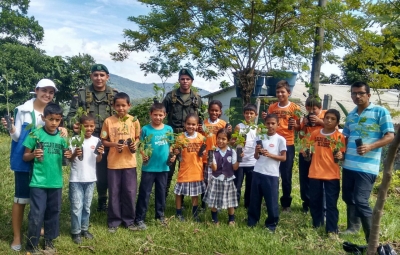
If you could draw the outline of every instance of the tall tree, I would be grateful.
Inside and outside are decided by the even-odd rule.
[[[161,55],[169,63],[180,64],[186,61],[193,65],[199,75],[207,79],[212,79],[222,76],[228,71],[235,71],[240,82],[243,97],[245,102],[249,102],[254,87],[255,77],[260,74],[256,70],[265,70],[270,71],[274,68],[286,70],[290,69],[300,71],[309,69],[308,65],[312,52],[312,43],[314,39],[314,29],[316,22],[316,17],[323,17],[328,21],[323,24],[328,31],[325,42],[325,58],[329,60],[337,59],[331,54],[327,54],[336,46],[348,42],[348,36],[354,31],[359,31],[363,25],[353,12],[361,7],[358,0],[341,1],[335,0],[329,1],[327,8],[322,11],[316,8],[310,0],[303,1],[285,0],[278,1],[256,0],[195,0],[191,1],[179,0],[138,0],[151,7],[150,14],[127,18],[139,26],[139,32],[127,29],[123,32],[127,40],[120,44],[120,51],[111,54],[114,60],[125,60],[131,52],[151,51],[156,56]]]
[[[34,17],[28,17],[27,12],[29,6],[30,0],[0,0],[0,43],[5,42],[14,42],[18,41],[25,44],[35,45],[41,43],[43,39],[44,35],[43,29],[35,19]]]

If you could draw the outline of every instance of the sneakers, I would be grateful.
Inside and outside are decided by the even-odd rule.
[[[161,216],[161,217],[157,219],[160,223],[160,224],[164,226],[168,224],[167,223],[164,216]]]
[[[234,227],[236,225],[235,221],[230,221],[229,220],[228,225]]]
[[[56,253],[57,250],[56,249],[51,239],[45,239],[45,251],[47,251],[49,253]]]
[[[87,239],[91,239],[90,240],[94,238],[94,237],[90,232],[86,230],[87,231],[83,230],[81,233],[81,237],[82,236]]]
[[[178,215],[180,214],[176,215],[176,217],[178,220],[182,222],[185,221],[184,216],[182,215]]]
[[[108,232],[114,234],[112,233],[116,233],[116,232],[118,228],[119,227],[109,227],[108,230]]]
[[[282,207],[282,213],[290,213],[291,212],[291,208],[289,207]]]
[[[134,224],[132,224],[128,226],[127,229],[131,231],[137,231],[140,229]]]
[[[30,247],[28,248],[27,246],[26,251],[26,255],[43,255],[43,254],[39,249],[38,247]]]
[[[145,225],[144,221],[140,221],[135,224],[138,230],[146,230],[147,228],[146,223]]]
[[[15,251],[19,252],[21,250],[22,246],[23,245],[19,244],[17,245],[12,245],[10,246],[13,251]]]
[[[74,243],[79,244],[82,242],[81,238],[81,234],[71,234],[72,240]]]

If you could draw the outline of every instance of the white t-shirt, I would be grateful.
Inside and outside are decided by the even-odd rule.
[[[83,147],[83,159],[84,160],[80,161],[77,156],[72,163],[71,166],[70,178],[69,182],[93,182],[97,180],[96,175],[96,159],[97,155],[93,153],[97,144],[100,139],[96,137],[92,136],[89,138],[84,140]],[[73,147],[73,152],[75,149]]]
[[[254,172],[257,172],[266,175],[272,176],[279,177],[279,169],[280,161],[278,161],[274,159],[260,155],[260,156],[256,163],[254,168]],[[269,153],[276,155],[280,155],[281,152],[287,150],[286,145],[286,140],[281,136],[277,134],[270,136],[269,135],[269,139],[264,139],[262,140],[263,148],[268,150]]]
[[[250,130],[247,134],[245,146],[243,150],[244,156],[242,159],[242,162],[239,163],[239,167],[249,167],[254,166],[257,160],[254,158],[254,154],[256,142],[256,130],[250,129]],[[247,127],[244,123],[239,123],[240,131],[244,132]]]

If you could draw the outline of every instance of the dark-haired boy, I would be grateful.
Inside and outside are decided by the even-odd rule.
[[[68,145],[65,141],[59,134],[58,128],[62,120],[63,110],[58,104],[52,103],[48,103],[44,110],[42,118],[45,124],[43,128],[37,129],[26,138],[23,144],[26,148],[23,157],[23,161],[30,161],[34,160],[34,164],[30,186],[30,209],[28,219],[28,237],[26,250],[32,254],[42,254],[38,248],[39,239],[42,225],[44,225],[45,250],[54,253],[56,250],[53,244],[53,240],[59,235],[59,218],[61,210],[61,198],[63,182],[62,173],[62,165],[63,149],[67,149]],[[64,153],[65,158],[71,158],[71,151],[69,150]],[[43,148],[38,148],[38,142],[40,142]]]
[[[282,162],[279,167],[281,179],[282,179],[282,194],[280,201],[283,212],[290,212],[290,208],[292,199],[291,195],[292,185],[292,171],[295,152],[294,140],[295,134],[294,132],[299,128],[299,119],[294,112],[300,111],[300,107],[294,103],[290,102],[288,98],[291,94],[290,87],[287,81],[283,80],[277,83],[276,88],[276,94],[278,102],[269,106],[268,113],[275,113],[279,118],[279,125],[277,129],[277,133],[285,138],[287,150],[286,155],[286,161]]]
[[[286,160],[286,140],[275,132],[279,125],[279,120],[277,114],[268,114],[265,119],[265,124],[268,130],[267,136],[260,138],[264,147],[262,149],[260,145],[257,145],[253,155],[257,161],[254,167],[251,189],[251,198],[250,205],[248,209],[248,226],[251,227],[255,226],[260,219],[261,205],[262,198],[264,198],[266,204],[268,215],[267,219],[265,221],[265,227],[274,233],[279,220],[279,207],[278,203],[279,187],[279,165]]]
[[[173,133],[173,128],[162,123],[166,115],[165,108],[162,103],[154,103],[150,109],[150,113],[151,123],[142,128],[141,137],[141,141],[147,137],[151,137],[150,143],[145,146],[150,146],[152,149],[152,153],[151,157],[144,155],[143,151],[139,152],[142,154],[143,162],[147,162],[142,165],[142,172],[138,198],[136,206],[136,213],[135,224],[138,230],[145,230],[147,227],[144,222],[148,206],[151,191],[154,183],[155,187],[155,218],[164,224],[164,215],[166,195],[165,190],[166,189],[169,167],[167,163],[169,155],[172,150],[169,144],[168,140],[171,139],[168,135]],[[170,160],[172,163],[175,159],[174,155]]]
[[[256,141],[256,129],[250,129],[249,125],[254,123],[255,119],[257,115],[257,107],[253,104],[246,104],[243,109],[243,113],[246,124],[240,123],[235,127],[234,131],[238,131],[246,137],[246,141],[243,150],[244,156],[242,160],[239,164],[239,168],[235,172],[235,177],[234,182],[237,190],[237,194],[238,204],[240,204],[241,190],[244,178],[246,178],[245,183],[244,206],[248,208],[250,201],[251,186],[252,180],[252,175],[256,161],[254,157],[254,153]]]
[[[306,109],[309,114],[312,113],[308,118],[304,117],[300,125],[300,131],[303,131],[304,135],[300,135],[300,138],[312,133],[314,131],[322,128],[324,123],[323,124],[323,120],[326,110],[321,110],[321,102],[314,97],[310,97],[306,99],[305,105]],[[302,201],[303,212],[307,213],[309,209],[309,169],[312,161],[306,161],[302,153],[299,153],[299,175],[300,193]],[[314,124],[310,126],[310,122]]]

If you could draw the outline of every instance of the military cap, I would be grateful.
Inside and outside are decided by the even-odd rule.
[[[188,75],[193,81],[194,79],[194,77],[191,71],[189,70],[191,69],[184,68],[182,69],[181,69],[179,73],[179,77],[182,75]]]
[[[109,72],[106,66],[102,64],[94,64],[91,68],[91,73],[95,72],[96,71],[103,71],[107,73],[108,75],[109,73]]]

